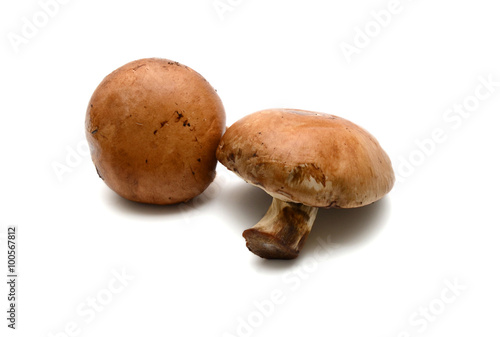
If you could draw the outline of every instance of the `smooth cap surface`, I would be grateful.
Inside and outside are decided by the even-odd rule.
[[[302,110],[282,109],[268,109],[251,114],[241,119],[228,128],[221,141],[217,150],[217,159],[225,166],[250,183],[263,189],[272,196],[282,200],[300,203],[315,207],[353,208],[373,203],[390,191],[394,184],[395,178],[390,159],[374,137],[362,128],[347,120],[333,115]]]
[[[215,90],[199,73],[180,63],[164,59],[153,58],[134,61],[119,68],[107,76],[96,89],[90,100],[86,115],[86,136],[90,146],[93,161],[100,176],[109,187],[124,198],[135,201],[156,204],[172,204],[187,201],[203,192],[214,179],[217,161],[215,157],[216,149],[225,128],[225,112],[221,101]]]

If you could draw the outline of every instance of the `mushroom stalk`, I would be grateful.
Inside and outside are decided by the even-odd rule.
[[[310,232],[317,214],[318,208],[312,207],[297,203],[288,202],[273,198],[272,203],[264,217],[253,227],[243,232],[243,236],[246,240],[247,248],[255,254],[263,258],[270,259],[293,259],[298,256]]]

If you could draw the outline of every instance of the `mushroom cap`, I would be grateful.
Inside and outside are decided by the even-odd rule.
[[[215,155],[216,149],[225,128],[225,112],[221,101],[215,90],[199,73],[188,67],[173,61],[157,58],[151,58],[133,61],[119,68],[104,78],[91,97],[86,114],[86,135],[91,151],[92,159],[100,176],[109,187],[124,198],[139,202],[157,204],[172,204],[187,201],[202,193],[214,179],[217,161]]]
[[[251,114],[241,119],[229,127],[223,136],[217,150],[217,158],[222,164],[248,182],[263,189],[274,198],[315,207],[353,208],[363,206],[377,201],[390,191],[394,184],[395,178],[390,159],[374,137],[361,127],[345,119],[333,115],[302,110],[286,109],[268,109]]]

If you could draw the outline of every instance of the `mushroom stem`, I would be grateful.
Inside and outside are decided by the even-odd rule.
[[[297,257],[306,240],[311,229],[317,214],[318,208],[308,206],[298,203],[292,203],[273,198],[272,203],[264,217],[253,227],[243,232],[243,236],[246,240],[247,248],[255,254],[263,258],[270,259],[293,259]]]

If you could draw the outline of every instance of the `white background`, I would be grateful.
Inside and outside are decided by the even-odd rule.
[[[18,225],[18,330],[6,329],[7,301],[6,268],[2,268],[0,294],[1,336],[346,336],[499,336],[500,299],[498,190],[500,85],[492,86],[488,99],[473,98],[482,79],[500,82],[499,8],[493,0],[450,1],[401,0],[396,13],[380,28],[371,13],[387,9],[391,1],[309,1],[221,0],[231,8],[220,16],[210,0],[66,1],[43,23],[42,6],[34,0],[1,3],[1,187],[1,265],[6,266],[6,226]],[[320,210],[316,224],[299,258],[293,261],[265,261],[247,251],[241,234],[264,214],[271,200],[265,193],[239,180],[219,164],[217,180],[203,195],[184,206],[161,207],[136,204],[119,198],[98,177],[85,148],[83,130],[86,107],[93,90],[108,73],[127,62],[144,57],[161,57],[178,61],[198,71],[217,89],[226,109],[228,126],[251,111],[283,106],[331,113],[354,121],[374,134],[391,157],[400,180],[388,197],[373,205],[353,210]],[[9,41],[35,16],[41,28],[16,47]],[[468,118],[446,111],[471,103]],[[441,131],[441,143],[426,141],[426,154],[416,145]],[[357,48],[348,61],[341,48],[347,44]],[[89,309],[87,300],[97,298],[99,311]],[[131,279],[116,283],[116,274],[124,273]],[[358,32],[370,28],[369,44]],[[279,293],[279,303],[268,304]],[[53,168],[65,166],[63,174]]]

